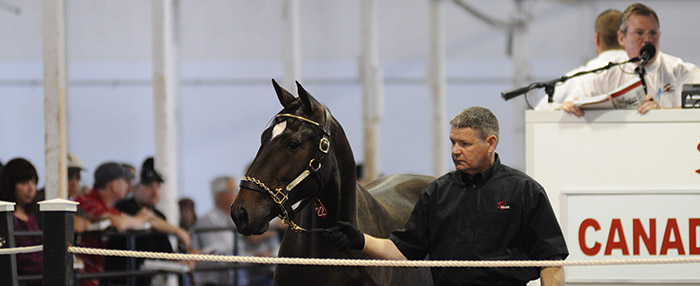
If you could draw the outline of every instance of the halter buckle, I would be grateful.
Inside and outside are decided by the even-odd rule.
[[[309,163],[309,168],[310,168],[315,172],[319,170],[321,168],[322,164],[319,162],[314,158],[315,159],[311,159]],[[316,166],[314,166],[314,163],[316,163]]]
[[[280,205],[282,205],[288,198],[287,194],[284,193],[282,189],[283,188],[277,188],[274,193],[272,192],[270,192],[270,194],[274,202]]]
[[[330,142],[327,137],[322,137],[319,143],[319,150],[322,152],[327,154],[330,148]]]

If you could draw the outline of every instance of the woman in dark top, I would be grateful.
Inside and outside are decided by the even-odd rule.
[[[0,175],[0,200],[12,202],[16,202],[14,214],[14,223],[15,231],[35,231],[40,230],[34,212],[34,208],[36,208],[36,199],[38,176],[35,167],[28,161],[22,158],[16,158],[7,162]],[[39,274],[42,270],[42,259],[41,252],[32,252],[34,253],[17,254],[16,258],[18,274]],[[42,240],[40,236],[20,236],[16,238],[16,247],[42,245]]]

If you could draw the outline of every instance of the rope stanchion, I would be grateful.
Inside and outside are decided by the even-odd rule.
[[[39,252],[43,251],[43,245],[37,245],[35,246],[17,247],[0,249],[0,255],[20,254],[27,253]]]
[[[264,264],[305,265],[328,266],[362,266],[385,267],[551,267],[574,266],[598,266],[621,265],[668,264],[677,264],[700,263],[700,257],[678,258],[627,259],[601,260],[579,260],[575,261],[557,260],[492,261],[423,260],[393,260],[310,258],[268,257],[236,256],[192,254],[163,253],[155,252],[98,249],[81,247],[69,247],[68,251],[77,254],[115,256],[173,260],[213,261],[220,262]]]

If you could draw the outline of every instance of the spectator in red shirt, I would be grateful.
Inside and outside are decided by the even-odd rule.
[[[105,220],[109,220],[111,226],[118,231],[122,231],[140,226],[155,219],[153,212],[148,209],[143,209],[133,216],[121,212],[114,207],[115,203],[126,196],[132,175],[119,164],[114,162],[106,162],[97,168],[94,175],[94,186],[91,191],[75,199],[79,204],[74,223],[75,233],[82,233],[90,223]],[[81,258],[85,266],[85,272],[102,272],[104,268],[104,256],[98,256],[82,255]],[[85,247],[105,248],[105,242],[101,239],[101,235],[86,235],[81,236],[78,244]],[[99,285],[98,280],[83,280],[80,285]]]

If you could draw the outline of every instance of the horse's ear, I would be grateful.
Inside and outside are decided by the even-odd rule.
[[[298,81],[296,81],[297,89],[299,96],[303,103],[305,111],[305,113],[309,115],[313,114],[314,110],[313,103],[314,99],[313,98],[303,87]]]
[[[272,83],[276,92],[278,99],[283,107],[286,108],[290,106],[291,104],[295,99],[295,97],[289,92],[285,89],[280,86],[275,80],[276,79],[272,79]]]

